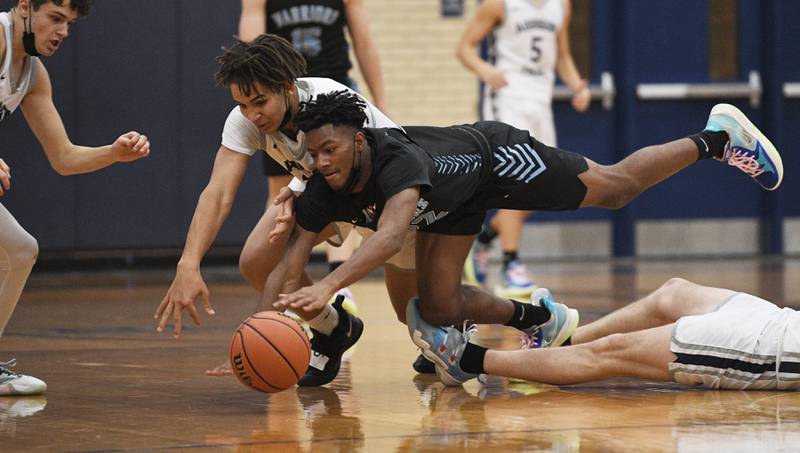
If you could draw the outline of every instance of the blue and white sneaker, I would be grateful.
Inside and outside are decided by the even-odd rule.
[[[418,297],[410,300],[406,309],[406,319],[409,333],[413,342],[421,349],[422,354],[436,365],[436,372],[440,379],[445,385],[454,386],[460,385],[478,375],[463,371],[460,367],[460,360],[464,350],[472,335],[478,331],[475,325],[466,326],[466,322],[463,330],[459,330],[451,326],[433,326],[422,319],[418,305]]]
[[[464,282],[471,285],[484,287],[486,283],[488,264],[490,249],[488,245],[482,244],[476,240],[471,249],[464,264],[463,275]]]
[[[729,104],[717,104],[712,109],[705,130],[710,131],[723,131],[727,133],[729,140],[725,147],[722,161],[738,168],[750,176],[766,190],[776,190],[780,185],[783,178],[783,167],[780,155],[775,147],[765,135],[737,108]]]
[[[501,274],[501,283],[495,286],[494,292],[498,297],[507,298],[528,298],[538,286],[533,281],[524,265],[518,259],[510,262],[508,266]]]
[[[572,309],[561,303],[555,302],[551,293],[547,288],[537,288],[531,296],[531,304],[536,305],[542,305],[550,312],[551,316],[547,322],[539,326],[535,326],[524,331],[521,340],[521,345],[523,349],[554,347],[562,345],[575,331],[579,322],[579,314],[576,309]]]

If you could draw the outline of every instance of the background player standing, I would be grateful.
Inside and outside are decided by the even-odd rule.
[[[541,142],[550,146],[557,146],[551,105],[556,71],[561,79],[573,93],[572,104],[575,110],[582,112],[588,108],[591,98],[586,80],[581,78],[572,57],[569,40],[569,24],[571,17],[571,4],[569,0],[483,0],[458,43],[457,54],[462,63],[479,77],[484,84],[481,115],[483,120],[496,120],[530,132]],[[503,252],[501,279],[494,291],[504,297],[527,297],[536,287],[518,258],[523,223],[530,211],[499,210],[479,235],[471,255],[465,266],[465,277],[473,284],[485,284],[489,247],[492,240],[499,235]],[[490,56],[495,64],[482,60],[476,48],[488,35],[491,45]]]

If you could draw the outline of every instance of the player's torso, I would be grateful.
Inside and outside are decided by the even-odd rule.
[[[4,12],[0,14],[0,25],[2,25],[2,32],[5,38],[5,55],[0,64],[0,122],[7,115],[14,111],[21,103],[24,97],[31,88],[33,73],[37,58],[33,57],[26,58],[21,71],[15,71],[12,66],[13,46],[13,34],[11,18],[8,13]]]
[[[349,59],[348,45],[344,35],[344,28],[347,23],[342,0],[267,0],[267,30],[288,40],[304,57],[308,65],[307,72],[308,76],[332,78],[342,83],[347,83],[347,73],[351,66]]]
[[[496,67],[504,72],[510,88],[522,94],[544,91],[549,99],[551,95],[555,76],[554,72],[558,54],[557,36],[563,22],[564,14],[563,0],[505,0],[505,19],[492,31],[490,53]]]

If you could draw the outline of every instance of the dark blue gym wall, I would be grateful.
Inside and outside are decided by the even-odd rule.
[[[150,157],[131,164],[118,164],[97,173],[60,178],[48,165],[43,151],[18,111],[0,125],[0,154],[12,167],[14,187],[1,201],[27,230],[38,239],[42,250],[181,247],[199,194],[208,179],[224,121],[232,105],[228,91],[214,86],[215,59],[223,45],[230,43],[238,25],[239,3],[208,0],[104,0],[97,2],[90,16],[80,19],[56,56],[44,60],[53,82],[54,100],[73,142],[90,145],[108,144],[125,131],[138,130],[151,138],[152,150]],[[229,245],[241,244],[263,210],[265,179],[259,175],[259,165],[251,165],[231,215],[216,244]],[[0,4],[5,11],[13,2],[5,1]]]
[[[232,106],[228,92],[213,85],[214,59],[236,31],[240,2],[201,0],[99,0],[90,16],[79,21],[56,56],[44,60],[54,85],[54,99],[74,143],[104,145],[132,128],[146,133],[152,140],[152,156],[132,164],[120,164],[93,174],[62,178],[54,173],[19,111],[0,124],[0,156],[12,165],[14,188],[0,200],[47,251],[128,248],[181,247],[199,194],[208,179],[225,118]],[[708,2],[703,0],[592,0],[592,83],[599,83],[602,71],[614,73],[617,94],[613,111],[606,111],[596,101],[588,114],[576,114],[565,102],[554,105],[560,147],[583,152],[598,162],[609,163],[624,157],[638,147],[686,135],[702,128],[709,110],[718,100],[647,101],[636,98],[638,83],[704,83],[708,80]],[[764,90],[760,108],[751,108],[746,100],[732,100],[769,134],[783,153],[786,176],[782,189],[769,195],[739,173],[706,161],[644,194],[627,209],[611,213],[599,210],[537,215],[534,219],[567,221],[612,220],[615,255],[635,255],[635,225],[637,220],[753,218],[763,220],[763,251],[774,253],[783,250],[783,219],[800,217],[800,207],[795,194],[800,193],[800,159],[791,147],[800,140],[800,99],[783,98],[782,83],[800,81],[800,2],[789,0],[739,0],[739,77],[736,81],[746,81],[750,70],[759,70]],[[216,244],[241,245],[263,209],[266,181],[260,176],[260,156],[251,165],[231,215]],[[13,2],[0,0],[0,9],[7,10]]]

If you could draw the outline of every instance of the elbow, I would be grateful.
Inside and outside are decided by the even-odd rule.
[[[73,169],[72,169],[65,165],[60,161],[55,160],[50,162],[52,168],[55,172],[61,176],[70,176],[79,173]]]

